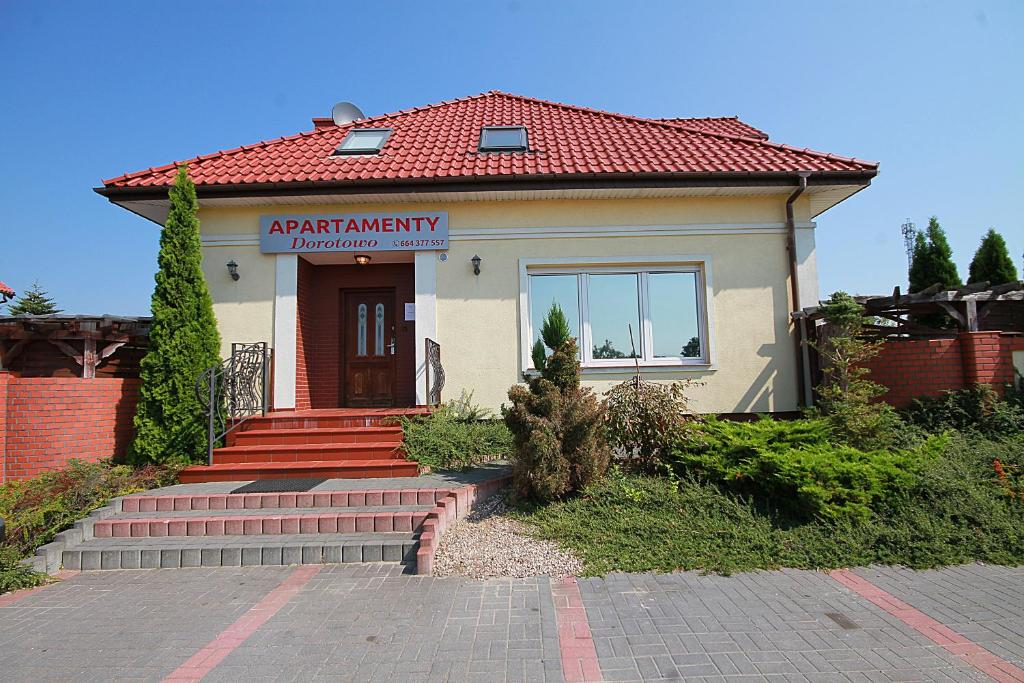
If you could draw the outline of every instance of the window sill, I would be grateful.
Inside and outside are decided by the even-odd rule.
[[[640,375],[653,374],[663,374],[685,372],[713,372],[718,369],[713,363],[689,363],[685,364],[679,363],[658,363],[656,364],[640,364],[639,371]],[[581,373],[584,377],[589,376],[612,375],[634,375],[638,372],[635,364],[617,365],[581,366]],[[531,367],[522,373],[528,379],[540,376],[539,372]]]

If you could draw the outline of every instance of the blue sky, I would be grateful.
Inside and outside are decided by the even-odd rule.
[[[874,185],[819,218],[818,255],[823,295],[838,288],[858,293],[886,293],[906,279],[906,265],[899,228],[908,216],[921,227],[935,213],[948,231],[962,274],[988,226],[1003,232],[1019,269],[1024,248],[1024,142],[1019,128],[1024,118],[1024,2],[605,2],[396,2],[392,3],[286,2],[60,3],[4,0],[0,5],[0,126],[4,141],[0,164],[0,278],[20,291],[37,279],[70,313],[147,313],[158,240],[158,227],[110,204],[91,191],[101,178],[310,128],[310,117],[327,115],[336,100],[353,100],[369,115],[495,89],[645,116],[737,115],[783,142],[882,162]]]

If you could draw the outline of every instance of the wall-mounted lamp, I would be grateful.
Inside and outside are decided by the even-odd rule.
[[[371,256],[366,254],[355,254],[354,259],[357,264],[361,266],[364,266],[369,264],[371,260]]]
[[[238,265],[233,259],[226,264],[230,276],[232,280],[237,281],[240,279],[240,275],[238,271]]]
[[[478,255],[474,255],[471,259],[471,262],[473,266],[473,270],[474,274],[478,276],[480,273],[480,267],[482,260]]]

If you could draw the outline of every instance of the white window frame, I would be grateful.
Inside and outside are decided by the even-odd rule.
[[[530,275],[577,275],[580,319],[580,344],[582,355],[582,366],[586,372],[622,372],[637,366],[637,359],[641,368],[675,370],[711,370],[715,368],[714,319],[714,305],[711,260],[709,255],[675,255],[652,257],[558,258],[520,258],[520,322],[522,367],[526,373],[534,372],[531,354],[533,340],[537,337],[530,322],[531,284]],[[594,359],[587,290],[589,278],[584,275],[606,273],[639,274],[638,301],[641,329],[636,331],[639,337],[636,341],[642,358]],[[703,356],[699,358],[670,357],[666,358],[655,358],[653,352],[653,330],[649,312],[648,277],[651,273],[667,273],[672,272],[691,272],[697,275],[698,330]]]

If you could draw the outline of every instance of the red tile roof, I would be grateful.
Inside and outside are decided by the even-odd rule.
[[[694,127],[709,132],[744,137],[749,137],[764,140],[770,139],[768,134],[742,121],[737,117],[704,117],[702,118],[673,118],[653,119],[657,121],[675,123],[690,127]]]
[[[0,281],[0,295],[4,295],[8,297],[14,297],[15,291],[5,283],[2,281]]]
[[[633,176],[675,174],[834,172],[874,175],[878,164],[769,142],[761,132],[733,118],[651,120],[493,91],[484,94],[379,116],[336,127],[319,121],[315,130],[127,174],[104,181],[107,189],[168,186],[173,182],[176,167],[186,162],[196,186],[240,185],[264,183],[402,181],[454,179],[469,180],[500,176],[516,178],[616,174]],[[477,148],[482,125],[526,125],[530,150],[524,153],[478,153]],[[380,154],[335,156],[334,151],[352,127],[388,127],[393,131]]]

